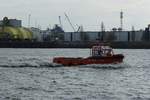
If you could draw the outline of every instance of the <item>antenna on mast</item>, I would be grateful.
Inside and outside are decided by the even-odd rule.
[[[123,29],[123,12],[121,10],[120,15],[120,27],[122,31]]]

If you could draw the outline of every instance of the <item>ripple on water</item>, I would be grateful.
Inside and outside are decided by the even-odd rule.
[[[123,52],[125,59],[123,64],[119,65],[91,65],[66,67],[59,65],[55,65],[49,60],[56,56],[67,56],[65,55],[74,56],[82,56],[86,57],[89,53],[89,49],[66,49],[68,50],[62,49],[22,49],[0,49],[0,99],[5,100],[149,100],[150,98],[149,94],[150,94],[149,88],[150,86],[150,69],[149,71],[150,60],[149,53],[150,55],[150,50],[114,50],[119,53]],[[72,55],[71,55],[73,51],[75,53]]]

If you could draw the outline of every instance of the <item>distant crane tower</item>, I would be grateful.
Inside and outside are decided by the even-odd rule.
[[[30,28],[30,24],[31,18],[31,14],[29,14],[28,17],[28,28]]]
[[[71,22],[69,18],[66,13],[64,13],[66,18],[67,18],[68,21],[70,25],[74,31],[75,32],[76,31]]]
[[[63,28],[61,20],[61,16],[59,16],[59,24],[61,28]]]
[[[135,29],[133,25],[132,28],[132,32],[136,30]]]
[[[105,31],[105,27],[103,22],[101,22],[101,31],[104,32]]]
[[[120,15],[120,27],[122,31],[123,29],[123,12],[121,10]]]

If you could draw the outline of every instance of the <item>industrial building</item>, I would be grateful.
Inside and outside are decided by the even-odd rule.
[[[88,41],[90,42],[98,40],[101,41],[115,41],[119,42],[120,40],[120,42],[135,41],[139,42],[142,41],[142,37],[144,33],[144,31],[133,31],[135,32],[131,31],[112,31],[100,32],[96,32],[92,31],[94,32],[65,32],[64,35],[64,41],[68,41],[69,42],[74,41],[72,42],[83,41]]]
[[[3,20],[0,21],[0,26],[7,25],[7,26],[18,27],[22,27],[22,21],[21,20],[13,19],[9,19],[6,17],[4,17]]]
[[[43,42],[43,40],[42,31],[38,28],[32,27],[28,29],[32,32],[32,39],[35,41]]]
[[[17,40],[32,40],[33,38],[33,33],[27,28],[22,27],[22,22],[21,20],[13,19],[9,19],[6,17],[4,17],[3,20],[0,21],[0,40],[4,40],[2,41],[7,40],[12,40],[10,41]]]

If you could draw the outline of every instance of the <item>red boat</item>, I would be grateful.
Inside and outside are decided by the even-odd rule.
[[[61,64],[65,66],[73,66],[80,65],[95,64],[115,64],[122,63],[123,61],[124,56],[121,54],[114,54],[113,49],[108,46],[104,46],[98,45],[100,46],[93,46],[91,50],[91,56],[86,58],[79,58],[63,57],[57,57],[53,59],[53,62],[59,64]]]

